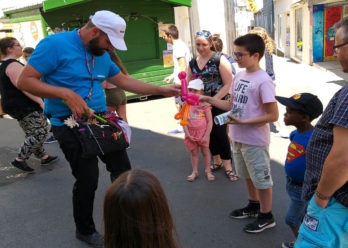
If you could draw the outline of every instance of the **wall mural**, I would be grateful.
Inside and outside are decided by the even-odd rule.
[[[342,17],[342,6],[337,6],[333,7],[325,8],[324,17],[324,61],[332,60],[336,59],[333,56],[333,49],[335,34],[335,30],[334,32],[333,26],[336,22],[340,21]]]

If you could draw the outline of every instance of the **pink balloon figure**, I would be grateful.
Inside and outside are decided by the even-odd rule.
[[[182,99],[188,103],[188,104],[193,105],[197,105],[200,103],[199,98],[199,96],[195,94],[188,93],[187,86],[186,76],[186,72],[183,71],[179,73],[178,76],[181,81]]]

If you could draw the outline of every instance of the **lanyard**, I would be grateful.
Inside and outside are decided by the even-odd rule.
[[[95,57],[93,54],[92,61],[92,71],[89,65],[89,59],[88,61],[87,51],[85,51],[86,64],[87,66],[88,71],[91,76],[91,87],[88,94],[87,99],[90,100],[91,100],[91,95],[93,87],[94,81],[94,73],[95,61]]]
[[[89,91],[88,95],[85,99],[91,100],[91,95],[94,83],[94,73],[95,61],[95,57],[93,54],[92,59],[92,71],[89,64],[88,54],[87,56],[87,51],[85,48],[85,55],[86,63],[88,71],[91,76],[91,87]],[[81,38],[80,30],[76,31],[78,32],[78,36]]]

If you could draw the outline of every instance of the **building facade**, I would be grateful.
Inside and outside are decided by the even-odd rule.
[[[334,60],[332,47],[334,43],[334,38],[335,34],[332,25],[348,15],[348,1],[326,0],[274,0],[275,40],[277,47],[277,53],[290,58],[295,61],[308,64],[312,64],[314,62],[318,62]]]

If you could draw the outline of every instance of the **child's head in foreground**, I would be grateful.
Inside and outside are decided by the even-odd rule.
[[[105,248],[117,248],[121,247],[134,248],[160,248],[162,247],[175,248],[176,246],[173,236],[174,229],[174,225],[165,194],[159,181],[153,174],[141,169],[133,169],[122,174],[108,189],[105,196],[104,203]]]
[[[204,84],[202,80],[200,79],[193,79],[195,80],[191,80],[188,85],[188,89],[189,93],[199,94],[202,95],[204,94]]]
[[[286,112],[284,115],[284,121],[286,125],[293,125],[297,127],[301,125],[308,124],[313,120],[321,115],[323,111],[323,106],[321,102],[318,97],[310,93],[300,93],[292,96],[288,98],[284,97],[276,96],[276,98],[282,105],[286,106]]]

